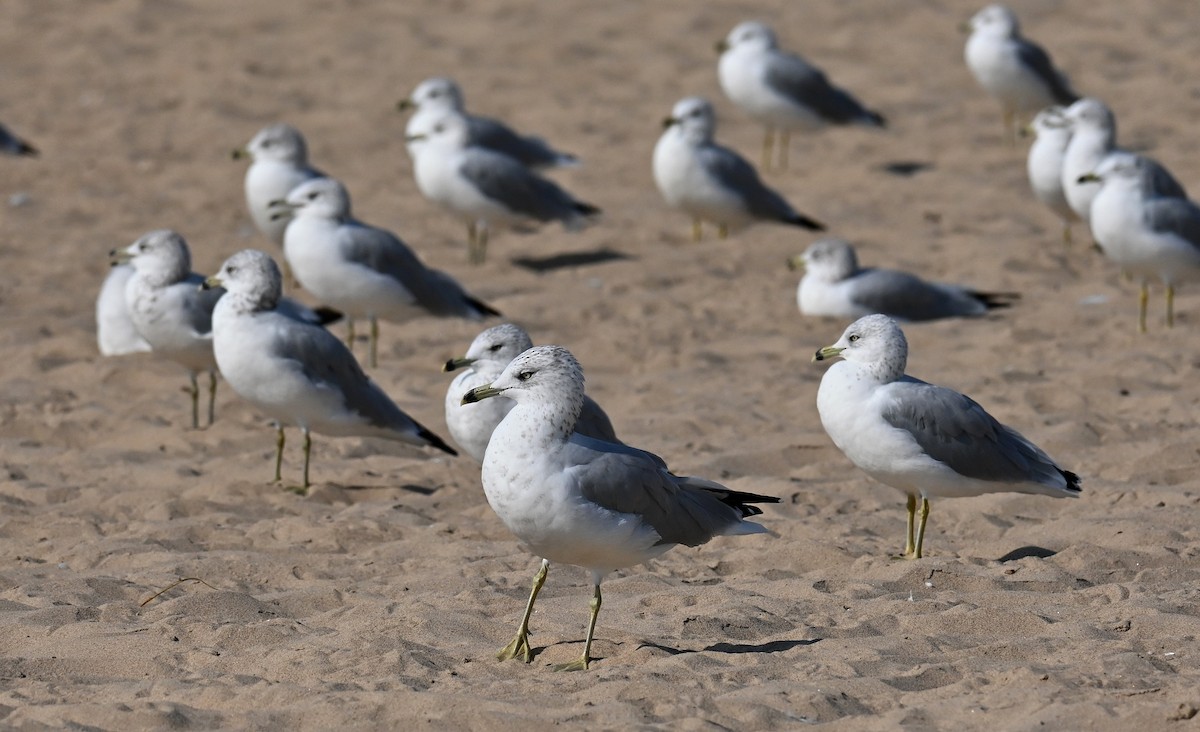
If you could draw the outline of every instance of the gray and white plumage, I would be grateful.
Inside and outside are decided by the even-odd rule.
[[[282,451],[282,424],[299,426],[305,438],[305,488],[308,484],[308,443],[310,430],[332,436],[379,437],[418,446],[430,446],[453,455],[455,450],[405,413],[364,372],[344,344],[321,326],[300,322],[278,311],[282,285],[280,271],[270,256],[258,250],[243,250],[230,257],[205,284],[226,289],[213,314],[213,350],[223,375],[236,393],[281,424],[279,447]]]
[[[909,495],[909,531],[905,555],[920,559],[929,497],[964,497],[1006,491],[1072,498],[1080,493],[1079,477],[1056,464],[1047,454],[1023,436],[998,422],[973,400],[957,392],[904,375],[908,344],[899,326],[888,316],[876,314],[864,317],[849,326],[835,344],[817,351],[814,361],[843,357],[823,374],[816,403],[822,424],[835,445],[857,466],[877,480]],[[917,495],[924,503],[919,535],[913,540],[913,520]]]
[[[407,245],[391,232],[359,221],[352,216],[349,193],[339,181],[325,177],[308,181],[291,190],[285,202],[293,217],[285,233],[284,252],[292,274],[302,287],[318,299],[341,311],[349,318],[369,318],[374,334],[376,318],[399,322],[421,315],[478,320],[500,314],[494,308],[467,293],[459,283],[445,272],[427,267]],[[372,340],[371,349],[373,363],[375,345]]]
[[[510,226],[533,222],[560,222],[569,230],[581,228],[590,217],[601,213],[598,208],[578,200],[558,185],[542,177],[507,155],[470,144],[467,118],[460,114],[451,112],[429,123],[428,127],[407,136],[414,158],[414,174],[418,187],[424,196],[453,213],[469,225],[473,262],[481,262],[485,253],[487,232],[494,226]],[[477,245],[476,234],[483,236],[482,245]]]
[[[102,356],[117,356],[132,353],[151,351],[151,346],[138,332],[130,317],[125,293],[128,280],[134,275],[134,269],[128,265],[117,265],[110,268],[96,301],[97,345]]]
[[[752,165],[734,151],[714,142],[716,120],[712,105],[701,97],[688,97],[676,103],[654,150],[652,163],[655,182],[667,203],[693,217],[693,236],[698,238],[700,220],[717,224],[722,234],[759,222],[786,224],[813,230],[824,230],[824,225],[798,212],[779,194],[765,185]]]
[[[280,123],[267,126],[260,130],[245,147],[234,151],[234,158],[248,157],[252,160],[244,178],[244,190],[247,207],[256,227],[275,244],[282,246],[288,219],[277,215],[278,211],[271,204],[285,199],[291,190],[306,181],[325,175],[309,164],[306,140],[296,127]]]
[[[444,77],[434,77],[422,81],[406,99],[400,102],[400,109],[416,109],[406,126],[406,138],[426,132],[441,118],[450,112],[462,114],[467,120],[469,128],[469,144],[489,149],[510,156],[529,168],[570,166],[579,163],[574,155],[557,151],[541,138],[521,135],[499,120],[471,114],[466,111],[461,89],[454,80]],[[411,142],[408,147],[412,157]]]
[[[1055,68],[1048,54],[1038,45],[1022,36],[1017,18],[1009,8],[999,4],[991,4],[978,11],[969,22],[970,36],[966,43],[964,52],[966,64],[980,86],[1001,103],[1007,129],[1017,115],[1029,115],[1051,105],[1070,105],[1079,98],[1063,74]]]
[[[504,369],[513,359],[533,346],[531,339],[527,332],[516,324],[504,323],[490,328],[477,335],[463,357],[449,360],[444,367],[445,372],[463,369],[448,386],[445,401],[445,418],[451,437],[466,453],[479,462],[483,461],[487,445],[495,428],[515,404],[510,398],[498,397],[475,403],[463,404],[462,399],[467,392],[477,387],[489,384],[500,376]],[[596,402],[585,394],[582,408],[574,430],[585,436],[608,442],[619,442],[610,418]]]
[[[1066,109],[1065,117],[1070,124],[1071,136],[1063,161],[1063,190],[1069,205],[1080,219],[1090,224],[1091,204],[1100,189],[1092,183],[1081,182],[1080,178],[1095,172],[1110,154],[1123,151],[1117,146],[1117,129],[1115,116],[1109,107],[1096,98],[1082,98]],[[1151,158],[1143,156],[1147,163],[1140,167],[1147,189],[1160,196],[1186,198],[1186,191],[1164,166]]]
[[[855,250],[849,243],[836,239],[824,239],[810,245],[803,254],[788,261],[792,268],[803,267],[804,273],[797,289],[797,302],[802,315],[845,318],[856,318],[875,313],[881,313],[903,321],[925,321],[943,318],[980,316],[995,308],[1008,307],[1016,295],[1009,293],[983,293],[953,284],[929,282],[909,273],[893,270],[860,267]]]
[[[1091,205],[1091,225],[1093,236],[1106,257],[1140,280],[1142,293],[1139,314],[1139,328],[1144,331],[1148,279],[1159,279],[1167,288],[1167,324],[1173,325],[1173,301],[1176,284],[1200,279],[1200,208],[1188,198],[1162,195],[1155,192],[1147,169],[1153,162],[1132,153],[1113,152],[1109,154],[1094,173],[1084,177],[1099,183],[1099,190]]]
[[[577,360],[563,347],[538,345],[515,358],[492,384],[469,391],[464,402],[504,395],[516,403],[494,432],[482,465],[482,483],[489,503],[503,522],[529,550],[543,558],[543,565],[516,639],[499,655],[532,660],[527,638],[529,616],[548,562],[563,562],[589,569],[594,588],[589,630],[582,658],[561,668],[572,670],[588,668],[592,635],[601,600],[599,585],[606,573],[653,559],[676,545],[698,546],[717,536],[766,532],[761,525],[744,520],[762,512],[754,503],[777,502],[776,498],[737,492],[708,480],[672,475],[661,459],[638,449],[585,437],[573,431],[584,400],[584,377]]]
[[[15,134],[10,131],[6,126],[0,123],[0,151],[11,156],[20,156],[33,157],[39,154],[38,150],[32,145]]]
[[[1071,137],[1071,124],[1065,117],[1065,108],[1058,106],[1051,106],[1039,111],[1030,124],[1030,129],[1035,136],[1027,155],[1026,172],[1034,197],[1062,219],[1064,240],[1069,240],[1071,223],[1079,218],[1067,200],[1063,185],[1063,169],[1066,153]]]

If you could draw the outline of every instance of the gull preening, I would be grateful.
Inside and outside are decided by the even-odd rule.
[[[303,490],[308,488],[312,430],[330,436],[376,437],[437,449],[455,456],[456,452],[439,437],[407,415],[363,371],[343,342],[321,326],[299,321],[278,311],[282,285],[280,269],[269,255],[257,250],[242,250],[225,261],[216,275],[205,280],[205,286],[225,288],[212,317],[213,351],[224,378],[238,395],[278,422],[274,481],[280,482],[285,424],[300,427],[304,440]]]
[[[282,208],[288,210],[292,219],[285,232],[284,252],[292,274],[302,287],[323,302],[345,313],[349,326],[348,346],[353,347],[355,317],[369,320],[369,365],[377,365],[378,318],[399,322],[421,315],[478,320],[500,314],[497,310],[467,293],[457,281],[444,272],[426,267],[412,250],[392,232],[360,222],[352,216],[349,193],[338,180],[326,177],[310,180],[293,189]]]
[[[447,372],[463,369],[449,385],[445,399],[445,416],[448,429],[455,443],[474,459],[482,463],[488,443],[495,428],[514,406],[514,401],[505,397],[497,397],[480,402],[464,404],[461,399],[468,391],[495,381],[513,359],[533,346],[531,338],[525,330],[515,324],[503,323],[478,334],[463,357],[448,360],[442,369]],[[583,435],[607,442],[619,442],[610,418],[596,402],[585,394],[581,411],[573,430]]]
[[[594,588],[583,654],[575,661],[558,666],[557,670],[583,670],[590,665],[592,640],[602,600],[599,584],[607,573],[651,560],[677,545],[698,546],[720,535],[766,533],[761,525],[745,520],[762,512],[755,503],[776,503],[778,498],[733,491],[712,481],[670,474],[661,458],[634,448],[584,437],[573,431],[584,400],[584,381],[581,367],[567,349],[557,346],[535,346],[514,359],[491,385],[476,387],[463,397],[464,404],[504,395],[516,403],[492,434],[482,465],[482,483],[489,503],[508,528],[531,551],[542,558],[517,635],[497,656],[502,660],[516,657],[530,663],[534,654],[528,640],[528,625],[536,598],[546,578],[550,561],[580,566],[590,571]]]
[[[790,131],[798,129],[818,129],[826,126],[861,125],[871,127],[884,127],[886,123],[884,116],[867,108],[845,90],[831,83],[822,71],[799,56],[780,49],[774,32],[762,22],[747,21],[739,24],[716,46],[719,53],[718,74],[720,86],[729,99],[765,128],[762,165],[766,169],[770,169],[775,132],[779,131],[780,168],[787,168]]]
[[[244,190],[247,207],[256,227],[275,244],[282,246],[289,219],[277,215],[278,211],[272,204],[285,199],[291,190],[305,181],[324,176],[322,172],[309,164],[305,138],[296,127],[281,123],[268,126],[260,130],[244,148],[234,149],[233,159],[250,158],[251,164],[245,173]]]
[[[1016,492],[1075,498],[1081,492],[1079,476],[1062,468],[1043,451],[1014,430],[998,422],[974,401],[960,393],[906,376],[907,342],[899,326],[888,316],[876,314],[863,317],[849,326],[835,344],[817,351],[813,361],[843,357],[823,374],[816,403],[822,424],[832,441],[854,464],[876,480],[906,493],[908,517],[904,558],[921,559],[930,497],[968,497],[994,492]],[[920,497],[920,525],[914,524]]]
[[[699,241],[702,237],[701,222],[706,221],[717,225],[719,237],[724,238],[730,232],[758,222],[785,224],[818,231],[824,230],[824,225],[808,216],[798,212],[779,194],[765,185],[752,165],[734,151],[715,142],[716,119],[712,105],[701,97],[688,97],[677,102],[663,124],[665,128],[655,147],[652,160],[654,179],[667,204],[691,216],[693,240]]]
[[[139,333],[130,316],[125,294],[128,281],[134,274],[134,268],[126,264],[113,265],[106,277],[96,301],[97,346],[102,356],[117,356],[133,353],[151,351],[151,346]]]

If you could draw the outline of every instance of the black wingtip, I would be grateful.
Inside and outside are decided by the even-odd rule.
[[[979,292],[971,292],[971,296],[990,310],[1006,308],[1013,306],[1020,297],[1020,293],[1002,292],[997,293]]]
[[[320,306],[312,310],[317,317],[317,322],[323,326],[331,324],[341,320],[346,316],[342,312],[327,306]]]
[[[1067,481],[1066,490],[1077,493],[1082,493],[1081,481],[1080,477],[1073,472],[1060,469],[1060,472]]]
[[[453,456],[457,456],[458,452],[450,446],[441,438],[426,428],[419,426],[418,435],[426,441],[428,445],[449,454]]]
[[[866,110],[867,118],[872,126],[883,128],[888,126],[887,118],[882,114],[872,110]]]
[[[465,300],[470,307],[481,315],[487,317],[502,317],[501,313],[493,307],[482,301],[472,297],[466,296]]]
[[[19,155],[31,157],[35,157],[39,155],[39,151],[31,145],[22,141],[19,145],[17,149]]]
[[[751,504],[760,503],[779,503],[781,498],[726,489],[719,496],[721,502],[740,511],[743,518],[762,514],[763,512],[760,508]]]
[[[796,214],[785,221],[789,224],[802,227],[814,231],[826,231],[825,225],[818,221],[802,214]]]
[[[578,213],[584,216],[596,216],[602,213],[601,209],[591,204],[577,201],[573,205],[573,210]]]

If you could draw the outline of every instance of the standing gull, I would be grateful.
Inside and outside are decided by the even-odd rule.
[[[1082,177],[1080,181],[1102,184],[1091,205],[1091,225],[1093,236],[1106,256],[1140,281],[1138,330],[1145,333],[1148,298],[1148,279],[1159,278],[1166,285],[1167,325],[1172,327],[1175,284],[1200,279],[1200,207],[1186,198],[1160,195],[1154,192],[1146,168],[1152,163],[1148,159],[1129,153],[1110,153],[1095,172]]]
[[[12,156],[22,156],[33,157],[38,155],[38,150],[30,144],[13,133],[4,125],[0,123],[0,151]]]
[[[281,294],[281,275],[275,262],[262,251],[244,250],[227,259],[216,275],[205,280],[205,287],[222,287],[226,289],[213,314],[213,352],[224,376],[234,391],[278,422],[274,481],[280,482],[285,423],[300,426],[304,439],[303,490],[309,488],[310,430],[333,436],[378,437],[420,446],[431,446],[452,455],[458,454],[441,439],[403,412],[364,372],[341,341],[320,326],[297,321],[276,310]]]
[[[492,384],[471,389],[462,399],[465,404],[504,394],[516,403],[494,432],[482,465],[482,483],[490,506],[525,546],[542,558],[517,635],[498,655],[499,659],[520,658],[529,663],[534,655],[528,640],[528,622],[551,561],[572,564],[590,570],[594,587],[584,651],[578,660],[558,666],[556,670],[582,670],[590,666],[592,640],[601,603],[600,581],[607,573],[655,558],[676,545],[698,546],[719,535],[766,533],[764,527],[744,519],[762,513],[755,503],[776,503],[777,498],[734,491],[709,480],[672,475],[660,458],[641,450],[588,438],[572,432],[584,400],[584,379],[579,364],[566,348],[540,345],[515,358]]]
[[[96,302],[97,345],[102,356],[115,356],[133,353],[151,351],[151,346],[139,333],[130,316],[125,294],[128,281],[134,274],[134,267],[127,265],[118,265],[111,268],[102,286]]]
[[[999,423],[973,400],[959,393],[904,375],[908,348],[903,332],[890,317],[877,314],[864,317],[849,326],[836,344],[816,351],[814,362],[841,356],[845,360],[831,366],[823,376],[816,399],[822,425],[836,446],[856,465],[872,477],[907,494],[908,522],[904,558],[921,559],[930,497],[966,497],[1007,491],[1073,498],[1081,492],[1079,477],[1059,467],[1048,455],[1017,432]],[[921,499],[921,517],[913,539],[918,495]]]
[[[986,92],[1000,102],[1003,112],[1005,134],[1013,141],[1017,116],[1031,114],[1051,105],[1070,105],[1079,98],[1066,79],[1054,66],[1049,56],[1040,46],[1022,37],[1016,15],[1008,8],[999,4],[991,4],[978,11],[967,24],[970,34],[964,52],[966,63],[971,73]]]
[[[721,146],[714,141],[716,122],[712,106],[706,99],[690,96],[676,103],[670,116],[663,123],[665,129],[656,145],[653,156],[653,173],[657,185],[667,203],[691,216],[693,239],[699,241],[702,235],[701,222],[708,221],[718,225],[718,237],[725,238],[728,232],[760,221],[786,224],[819,231],[825,229],[822,224],[796,210],[781,196],[762,182],[752,165],[731,149]]]
[[[445,417],[452,439],[479,463],[483,461],[486,448],[495,428],[513,407],[514,401],[505,397],[497,397],[483,402],[463,404],[462,397],[473,388],[486,385],[497,379],[510,362],[533,345],[528,333],[517,325],[504,323],[481,332],[471,344],[464,357],[447,360],[442,370],[448,372],[464,369],[450,384],[445,398]],[[583,435],[607,442],[619,443],[609,417],[597,403],[585,394],[580,416],[573,430]]]
[[[451,78],[433,77],[421,82],[408,97],[397,104],[399,111],[416,110],[406,125],[406,137],[419,134],[431,128],[437,121],[450,112],[462,114],[468,121],[469,143],[508,155],[527,167],[540,168],[576,165],[579,161],[575,156],[557,151],[540,138],[520,135],[498,120],[466,113],[461,89]],[[412,157],[411,142],[409,148]]]
[[[492,225],[509,226],[530,222],[560,222],[569,230],[581,228],[589,217],[601,213],[597,207],[579,201],[553,182],[539,176],[510,156],[470,144],[467,118],[457,113],[448,113],[425,127],[408,135],[414,160],[414,175],[419,189],[427,198],[449,210],[467,223],[470,262],[477,264],[484,262],[489,231]]]
[[[1058,105],[1042,109],[1034,118],[1030,126],[1035,138],[1028,152],[1026,169],[1032,192],[1037,199],[1061,218],[1063,229],[1063,241],[1068,244],[1071,240],[1071,223],[1079,218],[1067,201],[1063,185],[1063,167],[1067,148],[1071,138],[1071,125],[1064,115],[1065,109]]]
[[[982,315],[991,309],[1008,307],[1017,296],[1012,293],[982,293],[956,285],[925,281],[909,273],[892,270],[860,267],[853,247],[843,240],[824,239],[810,245],[803,253],[788,260],[792,269],[801,268],[805,271],[797,289],[797,304],[804,315],[856,318],[875,313],[881,313],[903,321],[923,321],[952,317],[966,317]]]
[[[444,272],[426,267],[409,247],[391,232],[365,224],[352,217],[349,193],[340,182],[331,178],[317,178],[301,184],[287,196],[286,207],[294,218],[285,232],[284,251],[292,273],[301,286],[320,300],[344,312],[349,324],[348,346],[353,347],[354,318],[367,318],[370,324],[369,363],[373,368],[377,364],[378,318],[399,322],[420,314],[476,320],[500,314],[495,309],[466,293],[460,284]]]
[[[246,203],[256,227],[275,244],[282,246],[289,219],[277,215],[278,211],[271,205],[285,199],[291,190],[305,181],[324,176],[322,172],[310,166],[308,162],[306,141],[300,131],[289,125],[280,123],[268,126],[259,131],[244,148],[234,150],[233,159],[249,157],[252,163],[246,171],[244,186]]]
[[[720,86],[731,101],[765,127],[762,166],[770,169],[775,130],[780,132],[780,168],[787,168],[790,132],[795,129],[817,129],[830,125],[861,125],[884,128],[886,122],[882,115],[865,107],[846,91],[832,84],[821,70],[801,57],[779,49],[775,33],[762,22],[749,21],[738,24],[716,47],[719,53],[718,74]]]

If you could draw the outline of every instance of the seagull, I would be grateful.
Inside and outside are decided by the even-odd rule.
[[[244,183],[246,203],[256,227],[275,244],[282,246],[288,219],[278,216],[278,210],[271,204],[285,199],[293,188],[311,179],[326,176],[321,171],[309,165],[305,138],[296,128],[282,123],[268,126],[260,130],[245,147],[233,150],[233,159],[251,158],[251,164],[246,172]]]
[[[700,546],[716,536],[766,533],[766,528],[745,519],[762,513],[755,503],[778,503],[778,498],[734,491],[708,480],[671,474],[662,459],[643,450],[589,438],[573,432],[585,396],[582,368],[567,349],[557,346],[536,346],[516,357],[490,385],[473,388],[463,398],[464,405],[503,395],[516,403],[493,433],[482,464],[482,483],[490,506],[520,541],[542,559],[516,638],[497,654],[500,661],[518,657],[528,663],[534,655],[528,640],[528,621],[552,560],[589,569],[594,586],[584,651],[578,660],[558,666],[555,670],[584,670],[590,666],[592,640],[601,603],[600,581],[608,572],[649,561],[677,545]]]
[[[12,156],[21,156],[34,157],[38,155],[39,151],[26,141],[18,137],[2,124],[0,124],[0,151]]]
[[[1063,243],[1071,243],[1071,223],[1079,218],[1066,199],[1063,184],[1063,168],[1067,147],[1071,138],[1071,124],[1064,116],[1065,108],[1058,106],[1052,106],[1044,109],[1035,116],[1028,129],[1036,136],[1028,152],[1026,169],[1031,188],[1036,198],[1060,217],[1063,227]]]
[[[1153,163],[1146,158],[1130,153],[1115,152],[1108,155],[1097,170],[1080,178],[1082,183],[1101,183],[1100,188],[1091,205],[1091,226],[1093,235],[1104,254],[1124,270],[1140,279],[1139,332],[1146,332],[1146,314],[1148,302],[1148,279],[1159,278],[1166,285],[1167,327],[1174,325],[1173,305],[1176,283],[1200,279],[1200,207],[1187,198],[1159,195],[1154,192],[1148,167]]]
[[[204,281],[205,288],[222,287],[226,290],[213,313],[213,351],[220,370],[235,392],[277,421],[277,446],[274,481],[280,482],[285,423],[300,427],[304,440],[303,492],[310,486],[309,471],[312,430],[331,436],[377,437],[437,449],[451,455],[458,454],[446,442],[403,412],[364,372],[341,341],[319,325],[301,322],[278,311],[282,284],[280,271],[271,256],[256,250],[242,250],[225,261],[217,274]]]
[[[540,138],[521,135],[496,119],[468,114],[465,109],[462,92],[457,82],[445,77],[432,77],[421,82],[408,97],[400,101],[397,106],[399,111],[415,110],[406,127],[406,136],[417,135],[431,128],[442,117],[451,111],[466,116],[469,129],[469,144],[489,149],[510,156],[529,168],[565,167],[577,165],[579,161],[575,156],[557,151]]]
[[[128,281],[134,274],[133,266],[126,265],[117,265],[112,267],[102,286],[96,302],[97,345],[100,352],[105,357],[151,351],[151,346],[138,332],[130,316],[125,294]]]
[[[1063,74],[1055,68],[1048,54],[1037,44],[1022,37],[1016,15],[1008,8],[999,4],[991,4],[978,11],[967,24],[970,35],[965,47],[965,61],[971,73],[988,94],[997,99],[1002,106],[1005,131],[1012,141],[1016,115],[1032,114],[1051,105],[1070,105],[1079,98]]]
[[[654,149],[653,170],[655,181],[667,204],[692,216],[693,240],[698,241],[702,238],[701,222],[705,220],[717,224],[719,238],[725,238],[729,232],[760,221],[786,224],[818,231],[825,229],[823,224],[797,211],[781,196],[762,182],[752,165],[734,151],[714,142],[716,122],[712,105],[703,98],[689,97],[676,102],[670,116],[663,121],[664,130]]]
[[[860,268],[854,248],[849,243],[838,239],[824,239],[810,245],[805,252],[790,259],[789,268],[805,270],[797,289],[797,302],[802,315],[855,318],[874,313],[882,313],[903,321],[915,322],[954,317],[967,317],[983,315],[991,309],[1009,307],[1018,296],[1014,293],[982,293],[956,285],[925,281],[909,273],[886,269]]]
[[[883,128],[887,123],[882,115],[865,107],[846,91],[832,84],[821,70],[801,57],[779,49],[775,33],[762,22],[749,21],[738,24],[716,47],[720,57],[718,67],[719,83],[727,97],[765,128],[762,166],[770,169],[775,130],[780,131],[780,167],[786,170],[790,132],[795,129],[817,129],[830,125],[860,125]]]
[[[326,177],[309,180],[292,190],[283,207],[292,218],[285,233],[284,252],[292,273],[301,286],[315,297],[346,314],[349,326],[348,347],[353,348],[355,318],[367,318],[370,324],[369,363],[372,368],[377,365],[378,317],[399,322],[417,315],[460,318],[475,321],[500,314],[497,310],[468,294],[458,282],[442,271],[427,268],[407,245],[391,232],[353,219],[349,195],[344,185],[335,179]]]
[[[1079,476],[1058,466],[1047,454],[1013,429],[999,423],[973,400],[957,392],[906,376],[907,342],[898,324],[886,315],[873,314],[853,322],[835,344],[818,350],[812,360],[845,359],[826,370],[818,390],[817,405],[822,425],[836,446],[856,465],[872,477],[907,494],[907,535],[903,559],[921,559],[930,497],[970,497],[995,492],[1015,492],[1074,498],[1081,492]],[[918,495],[921,503],[919,524],[913,537]]]
[[[425,197],[449,210],[467,223],[470,262],[480,265],[485,259],[489,230],[492,225],[515,225],[530,222],[560,221],[568,230],[580,229],[589,218],[601,212],[597,207],[577,200],[553,182],[541,177],[508,155],[470,144],[468,119],[458,113],[449,113],[429,123],[429,128],[411,133],[407,137],[414,160],[414,175],[419,189]]]
[[[462,405],[462,397],[473,388],[486,385],[498,378],[508,364],[516,357],[533,346],[531,339],[525,329],[510,323],[505,323],[484,330],[472,342],[464,357],[451,359],[444,364],[443,371],[448,372],[466,368],[450,383],[445,400],[445,415],[448,428],[453,439],[466,453],[479,462],[483,461],[486,448],[495,428],[515,404],[511,399],[500,397],[477,403]],[[606,442],[619,443],[609,417],[597,403],[585,394],[580,415],[573,431]]]

